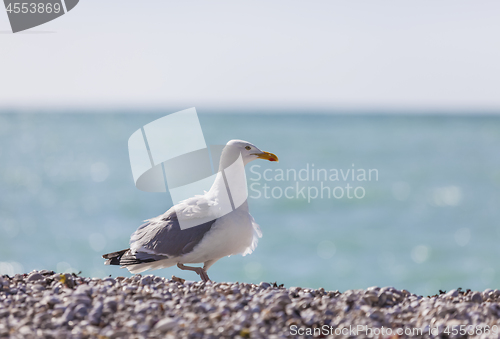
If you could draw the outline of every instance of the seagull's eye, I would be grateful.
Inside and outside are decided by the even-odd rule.
[[[245,148],[246,150],[250,150],[252,148],[250,146],[246,146]]]

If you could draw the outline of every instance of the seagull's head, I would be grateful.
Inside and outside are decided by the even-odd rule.
[[[245,165],[254,160],[258,159],[262,159],[274,162],[279,162],[278,157],[274,154],[269,152],[263,151],[253,144],[249,142],[241,140],[232,140],[227,143],[227,146],[241,154]]]

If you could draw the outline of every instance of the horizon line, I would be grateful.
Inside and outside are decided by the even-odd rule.
[[[127,108],[123,107],[42,107],[38,108],[32,107],[0,107],[0,114],[113,114],[145,114],[174,113],[188,108],[195,107],[200,115],[226,115],[230,114],[241,115],[316,115],[373,116],[461,116],[500,116],[500,109],[445,109],[391,108],[349,108],[333,107],[329,108],[321,107],[313,107],[309,108],[303,107],[298,108],[282,107],[219,107],[209,106],[205,107],[201,106],[183,106],[174,105],[170,106],[142,108],[132,107]]]

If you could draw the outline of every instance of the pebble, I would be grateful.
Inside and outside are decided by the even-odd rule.
[[[446,297],[455,298],[453,297],[458,297],[459,294],[457,290],[456,289],[452,289],[454,290],[451,290],[447,293],[445,295]]]
[[[177,326],[177,320],[173,318],[168,317],[158,321],[158,323],[153,327],[157,330],[161,332],[166,332],[172,329]]]
[[[90,323],[94,325],[98,325],[100,323],[100,319],[102,314],[103,308],[103,303],[99,301],[98,301],[94,303],[93,307],[90,312],[88,318]]]
[[[140,281],[140,285],[148,285],[152,283],[153,282],[154,276],[150,275],[146,276],[144,276]]]
[[[265,289],[269,288],[271,285],[269,283],[265,282],[261,282],[260,284],[260,288],[261,287]]]
[[[29,282],[37,281],[43,279],[43,275],[39,273],[34,273],[30,274],[27,280]]]
[[[455,290],[430,297],[425,297],[391,287],[371,287],[367,289],[349,290],[344,292],[296,287],[285,288],[265,281],[259,284],[187,281],[179,278],[166,279],[152,275],[98,279],[69,275],[60,275],[50,271],[35,271],[26,275],[6,276],[0,277],[0,337],[53,338],[274,338],[291,338],[290,326],[295,325],[300,328],[317,328],[324,325],[339,330],[360,325],[375,328],[420,328],[425,329],[438,328],[441,334],[447,326],[458,328],[462,325],[485,326],[500,325],[500,290],[488,289],[482,292]],[[331,337],[347,338],[350,334],[342,334]]]
[[[487,300],[490,296],[490,295],[494,294],[494,290],[490,289],[486,289],[486,290],[482,292],[482,296],[484,300]]]
[[[474,292],[471,297],[471,301],[477,303],[482,303],[483,299],[481,295],[481,292]]]

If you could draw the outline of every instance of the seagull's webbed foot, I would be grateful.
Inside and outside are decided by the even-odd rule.
[[[204,268],[200,267],[195,267],[185,266],[184,264],[178,263],[177,266],[182,270],[188,270],[193,271],[199,275],[202,280],[202,281],[206,282],[210,281],[210,278],[209,278],[207,273]]]

